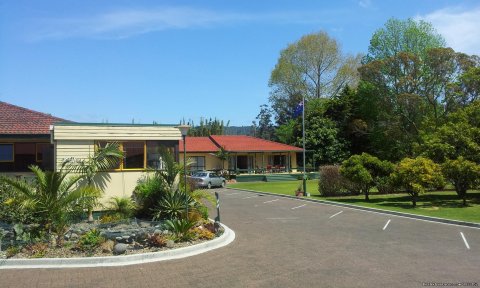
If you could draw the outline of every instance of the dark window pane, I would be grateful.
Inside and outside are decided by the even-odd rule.
[[[44,158],[44,154],[49,152],[48,151],[48,150],[53,148],[53,145],[49,143],[37,143],[36,150],[36,161],[38,162],[42,162]]]
[[[123,148],[125,155],[124,163],[123,168],[126,169],[138,169],[145,168],[144,165],[144,157],[145,153],[144,148],[144,142],[124,142],[123,144]]]
[[[36,144],[34,143],[15,143],[15,170],[18,171],[29,171],[28,167],[33,164],[36,164]]]
[[[14,149],[13,144],[0,144],[0,162],[10,162],[14,161],[13,154]]]

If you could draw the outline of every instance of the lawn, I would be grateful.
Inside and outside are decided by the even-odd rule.
[[[319,195],[318,188],[318,180],[309,180],[307,183],[307,191],[311,194],[310,198],[314,199],[334,201],[368,207],[421,215],[441,218],[457,220],[480,223],[480,191],[469,191],[468,198],[467,207],[463,207],[461,201],[457,196],[455,191],[442,191],[428,192],[419,196],[416,209],[412,207],[411,199],[408,194],[392,194],[382,195],[374,192],[370,194],[370,202],[366,202],[363,195],[353,196],[323,197]],[[278,194],[293,195],[297,187],[301,185],[301,181],[288,181],[286,182],[251,182],[230,184],[228,187],[233,188],[245,189],[263,192],[269,192]]]

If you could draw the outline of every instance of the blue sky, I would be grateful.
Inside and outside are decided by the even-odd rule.
[[[323,30],[339,41],[345,53],[366,53],[371,35],[391,17],[424,19],[432,23],[454,49],[471,54],[480,54],[480,1],[415,0],[393,1],[383,0],[297,1],[268,0],[260,1],[76,1],[70,0],[46,1],[0,1],[0,100],[68,119],[83,122],[98,122],[153,123],[177,123],[182,119],[192,119],[197,123],[201,117],[216,117],[225,121],[230,120],[230,125],[250,125],[258,113],[260,104],[268,103],[269,91],[268,80],[278,58],[280,50],[306,34]]]

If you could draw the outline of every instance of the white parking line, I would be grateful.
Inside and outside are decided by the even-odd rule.
[[[463,239],[464,243],[468,250],[469,248],[470,250],[470,247],[463,233],[464,232],[460,232],[461,236]]]
[[[386,223],[382,230],[385,230],[389,224],[391,220],[390,218]]]
[[[255,196],[251,196],[243,198],[241,199],[248,199],[252,198],[259,197],[259,195],[253,195]]]
[[[330,219],[342,213],[344,211],[341,211],[329,217],[329,219]]]
[[[266,204],[264,203],[269,203],[274,202],[280,200],[278,199],[273,199],[275,200],[270,200],[262,203]]]
[[[308,204],[304,204],[296,207],[291,208],[292,210],[300,208],[305,206]]]

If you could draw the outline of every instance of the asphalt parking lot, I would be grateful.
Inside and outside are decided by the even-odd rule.
[[[221,194],[221,221],[236,232],[236,240],[226,247],[203,254],[184,259],[121,267],[95,268],[11,270],[0,270],[0,287],[202,287],[418,287],[446,285],[480,285],[480,229],[435,223],[380,214],[274,196],[265,196],[253,193],[229,189],[214,189]]]

